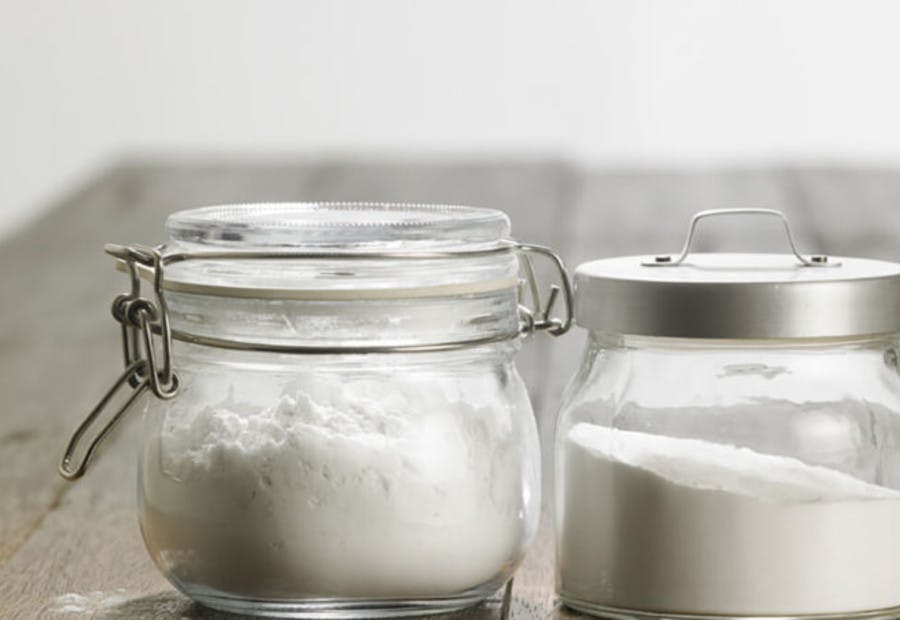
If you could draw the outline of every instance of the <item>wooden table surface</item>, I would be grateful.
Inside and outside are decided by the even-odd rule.
[[[763,206],[781,209],[791,218],[801,249],[900,260],[900,170],[783,168],[705,171],[589,171],[552,160],[443,162],[239,161],[132,161],[104,172],[63,198],[47,215],[0,245],[0,513],[0,618],[234,618],[198,607],[171,588],[153,567],[139,535],[136,514],[136,419],[125,420],[83,480],[67,484],[55,472],[61,449],[71,432],[120,369],[118,331],[109,314],[109,303],[125,284],[101,250],[104,242],[162,242],[164,217],[173,210],[212,203],[278,200],[363,200],[458,203],[503,208],[511,217],[517,239],[556,247],[571,266],[590,258],[635,253],[670,253],[679,250],[689,216],[698,209],[732,206]],[[559,339],[539,335],[525,346],[518,362],[533,397],[545,451],[545,499],[550,498],[548,454],[556,407],[562,388],[578,362],[584,335],[575,330]],[[538,537],[515,577],[508,612],[515,619],[577,616],[559,607],[553,593],[552,521],[546,509]],[[697,249],[784,251],[784,239],[776,222],[743,220],[711,222],[700,231]],[[500,594],[483,605],[448,617],[491,618],[502,615]]]

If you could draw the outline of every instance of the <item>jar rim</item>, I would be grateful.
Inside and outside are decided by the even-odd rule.
[[[495,209],[458,205],[387,202],[264,202],[214,205],[178,211],[168,217],[166,227],[171,242],[180,245],[194,245],[216,248],[252,248],[269,247],[307,249],[328,249],[347,253],[374,248],[388,248],[401,251],[413,247],[418,248],[474,247],[497,242],[510,236],[510,221],[504,212]]]
[[[116,298],[114,317],[133,332],[127,334],[126,352],[137,348],[137,338],[142,335],[147,351],[154,332],[160,334],[165,345],[166,375],[171,376],[168,351],[173,339],[221,348],[296,353],[432,351],[479,345],[512,338],[546,329],[556,336],[566,332],[572,323],[572,290],[563,261],[551,249],[491,235],[492,244],[485,246],[427,249],[401,247],[346,252],[330,247],[210,247],[173,242],[159,247],[107,245],[106,250],[130,276],[131,291]],[[336,211],[367,209],[395,213],[399,210],[447,214],[451,221],[486,218],[508,230],[508,217],[500,211],[467,207],[414,205],[410,206],[336,203]],[[545,306],[537,291],[538,285],[531,262],[532,255],[547,258],[560,277],[561,286],[553,284]],[[250,219],[258,212],[264,221],[274,208],[306,212],[321,206],[270,203],[252,205],[215,207],[214,211],[236,209]],[[367,324],[394,333],[396,343],[380,334],[376,345],[359,333]],[[226,323],[256,326],[238,337],[222,337],[219,333]],[[151,280],[156,302],[141,297],[141,278]],[[565,317],[552,316],[553,305],[561,292],[565,305]],[[529,286],[534,307],[521,304],[524,287]],[[302,328],[289,317],[291,313],[304,317]],[[406,338],[410,331],[434,337]],[[275,325],[277,334],[263,333]],[[192,217],[188,211],[173,219]],[[165,292],[176,293],[167,302]],[[520,266],[526,278],[520,280]]]
[[[220,297],[326,300],[398,299],[466,295],[508,290],[516,286],[517,264],[514,243],[509,240],[510,219],[499,210],[467,206],[364,202],[259,203],[209,206],[177,212],[168,217],[169,242],[161,249],[165,272],[164,289]]]

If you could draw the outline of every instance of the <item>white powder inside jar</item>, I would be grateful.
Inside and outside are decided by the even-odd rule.
[[[580,423],[567,432],[562,474],[563,498],[559,511],[560,592],[569,601],[633,610],[720,615],[767,615],[838,614],[900,606],[900,493],[827,468],[811,466],[793,458],[761,454],[751,450],[697,440],[674,438]]]
[[[463,393],[451,383],[426,378],[349,382],[308,377],[299,381],[272,406],[260,409],[233,405],[172,410],[166,415],[158,441],[150,441],[144,463],[144,533],[152,553],[175,580],[251,597],[426,597],[458,594],[506,576],[520,558],[534,527],[536,495],[537,465],[521,454],[537,439],[527,434],[531,421],[513,421],[518,412],[497,394]]]

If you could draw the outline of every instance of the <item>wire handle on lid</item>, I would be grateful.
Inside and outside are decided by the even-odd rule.
[[[650,261],[643,262],[642,265],[655,267],[674,266],[682,264],[689,255],[698,223],[703,219],[716,216],[735,215],[765,215],[777,217],[781,220],[791,252],[803,266],[812,267],[839,267],[839,262],[830,261],[827,255],[818,254],[807,257],[801,254],[797,248],[788,220],[784,213],[778,210],[761,208],[731,208],[727,209],[712,209],[698,212],[692,217],[683,246],[678,256],[674,258],[670,255],[657,255]]]

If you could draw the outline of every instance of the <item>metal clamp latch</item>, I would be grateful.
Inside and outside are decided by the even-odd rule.
[[[316,354],[407,353],[451,350],[500,342],[542,331],[558,336],[569,330],[573,320],[573,293],[569,277],[561,258],[548,247],[504,241],[488,249],[416,253],[390,252],[359,253],[271,251],[212,251],[163,254],[164,247],[106,245],[106,252],[123,263],[130,279],[130,291],[115,298],[111,312],[121,329],[124,370],[72,435],[59,466],[59,472],[65,479],[74,480],[83,475],[97,447],[137,399],[149,389],[158,398],[171,400],[179,391],[179,380],[172,361],[173,339],[204,346],[260,352]],[[175,330],[171,326],[165,298],[165,269],[169,265],[190,260],[249,260],[298,259],[373,260],[467,258],[492,255],[502,253],[517,253],[525,275],[519,291],[519,324],[517,332],[461,341],[449,341],[426,344],[354,346],[322,346],[258,343],[206,336]],[[81,459],[73,466],[74,453],[84,437],[116,395],[128,385],[132,390],[125,401],[91,439]],[[531,256],[541,256],[548,259],[557,272],[559,283],[551,285],[546,304],[542,302]],[[151,274],[153,299],[141,296],[141,268]],[[561,317],[552,315],[554,306],[561,293],[565,303],[565,312]],[[532,308],[522,303],[526,285],[532,300]]]
[[[520,323],[520,332],[525,334],[545,330],[555,336],[561,335],[570,329],[573,319],[573,292],[565,265],[557,254],[548,248],[541,246],[517,244],[526,277],[523,284],[527,284],[534,308],[529,308],[523,304],[519,304]],[[556,284],[551,285],[546,304],[542,302],[531,256],[532,253],[546,257],[557,270],[562,287]],[[552,316],[553,309],[561,291],[564,297],[565,313],[563,318]],[[520,300],[525,296],[520,286]]]
[[[161,252],[158,248],[107,246],[106,251],[125,263],[130,279],[130,291],[114,298],[111,310],[113,318],[120,324],[124,370],[72,435],[59,465],[59,472],[66,479],[73,480],[82,476],[97,447],[138,398],[149,389],[160,399],[171,399],[178,393],[179,381],[172,367],[172,337],[168,314],[162,289],[162,268],[155,271],[160,275],[154,279],[155,302],[141,296],[141,281],[136,265],[140,263],[158,266],[162,264]],[[118,392],[129,385],[132,391],[106,424],[94,435],[81,459],[73,466],[74,453],[82,438],[109,405]],[[161,342],[159,354],[154,341],[154,334],[159,334]]]

